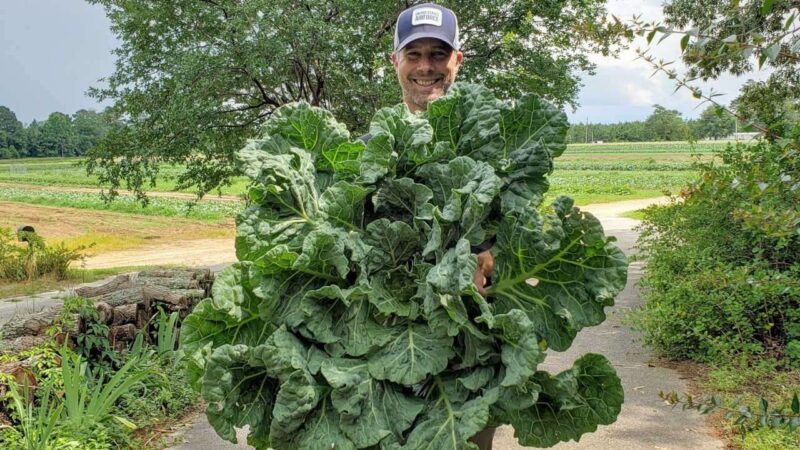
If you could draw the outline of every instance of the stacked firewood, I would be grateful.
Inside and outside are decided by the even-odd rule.
[[[63,305],[52,306],[39,312],[14,318],[0,328],[0,354],[14,354],[43,343],[47,337],[47,330],[52,328],[57,318],[62,318],[63,324],[56,324],[56,343],[73,342],[79,334],[86,331],[93,321],[101,322],[109,326],[108,338],[117,350],[123,348],[135,339],[137,332],[152,324],[161,310],[167,313],[178,312],[181,319],[188,315],[194,305],[211,294],[213,275],[209,269],[159,269],[130,274],[120,275],[101,285],[75,289],[75,295],[91,300],[97,314],[84,316],[76,314],[65,321],[62,313]],[[4,370],[0,365],[0,373],[10,373]]]

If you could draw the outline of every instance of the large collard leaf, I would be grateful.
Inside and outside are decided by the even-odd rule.
[[[326,215],[327,219],[331,221],[335,224],[350,230],[358,230],[363,221],[365,200],[372,189],[348,182],[340,181],[331,186],[323,192],[319,202],[320,211]]]
[[[344,124],[337,122],[329,111],[316,107],[311,106],[303,101],[282,106],[272,113],[270,118],[261,129],[261,139],[278,141],[278,146],[297,147],[308,151],[312,156],[318,170],[323,171],[335,172],[338,179],[354,179],[360,171],[360,159],[365,147],[362,141],[351,141],[349,132]]]
[[[253,184],[248,193],[250,202],[272,210],[281,217],[293,217],[297,220],[304,220],[309,221],[315,217],[318,209],[318,189],[316,185],[316,171],[311,154],[304,150],[292,147],[286,153],[278,154],[273,154],[246,148],[238,153],[239,160],[243,167],[245,174],[253,180]]]
[[[502,330],[503,338],[501,357],[505,371],[505,375],[501,383],[503,387],[524,385],[536,371],[537,366],[544,360],[544,354],[539,348],[537,335],[533,331],[533,327],[528,317],[521,310],[515,309],[503,314],[494,316],[494,323],[497,329]]]
[[[497,389],[490,390],[480,395],[467,399],[458,382],[454,379],[446,379],[439,377],[435,377],[436,389],[436,395],[429,400],[427,408],[423,412],[416,425],[409,435],[402,450],[459,450],[466,449],[477,450],[477,446],[467,440],[486,427],[490,417],[490,407],[497,399]]]
[[[450,89],[448,95],[440,98],[430,103],[425,114],[433,129],[433,142],[447,144],[457,156],[469,156],[475,159],[488,162],[494,166],[499,158],[500,142],[497,137],[499,112],[498,103],[491,91],[482,86],[466,83],[456,83]]]
[[[392,167],[399,166],[403,169],[399,176],[409,171],[413,166],[440,159],[452,155],[436,150],[435,146],[429,145],[433,136],[433,130],[430,123],[422,117],[410,112],[405,104],[399,104],[393,107],[382,108],[376,113],[371,122],[369,132],[374,137],[383,135],[390,136],[391,154],[393,160]]]
[[[251,346],[241,345],[224,345],[216,349],[208,359],[202,381],[202,391],[203,397],[208,406],[206,412],[209,421],[220,437],[230,442],[237,443],[236,428],[247,426],[254,431],[248,438],[255,446],[266,447],[269,442],[269,425],[271,421],[274,403],[274,393],[278,385],[278,380],[268,377],[266,369],[259,365],[251,365]]]
[[[423,180],[431,186],[434,204],[441,212],[436,218],[448,222],[453,222],[458,228],[459,235],[476,245],[486,240],[486,232],[483,226],[491,211],[490,205],[500,191],[503,183],[489,164],[476,161],[468,157],[458,157],[445,164],[428,164],[419,168],[416,173],[418,179]],[[443,225],[437,220],[437,225]]]
[[[263,318],[262,312],[275,304],[277,299],[262,288],[260,274],[251,263],[237,263],[226,268],[218,274],[212,287],[212,297],[202,300],[182,323],[180,336],[181,342],[181,352],[186,362],[189,380],[195,387],[199,387],[199,381],[205,369],[205,363],[215,349],[226,344],[245,344],[251,346],[259,345],[269,336],[276,326]]]
[[[432,206],[429,202],[433,197],[433,193],[429,187],[423,184],[417,183],[411,178],[394,178],[384,180],[372,198],[375,213],[383,218],[390,218],[412,223],[417,219],[430,219]]]
[[[529,182],[541,178],[552,171],[554,157],[560,156],[566,148],[565,139],[569,126],[565,113],[546,102],[536,95],[527,95],[518,101],[503,103],[500,110],[499,138],[503,143],[501,164],[498,168],[500,172],[506,174],[513,180],[523,179]]]
[[[360,449],[376,445],[387,436],[392,435],[399,440],[411,425],[424,406],[424,399],[406,395],[394,384],[375,380],[370,376],[366,362],[362,360],[346,359],[328,359],[321,368],[321,372],[332,388],[331,400],[334,407],[341,417],[340,425],[346,436]]]
[[[537,372],[534,379],[541,388],[536,403],[530,408],[506,412],[506,418],[514,427],[516,436],[521,445],[539,447],[551,447],[560,442],[572,440],[578,441],[583,434],[595,431],[598,425],[608,425],[615,421],[621,409],[624,397],[622,385],[611,364],[600,354],[586,354],[577,360],[572,368],[561,373],[554,377],[545,372]]]
[[[382,348],[369,356],[369,362],[368,367],[371,375],[378,380],[388,380],[399,384],[411,385],[422,382],[428,375],[440,373],[447,365],[448,359],[454,354],[452,348],[453,338],[447,335],[446,330],[440,329],[432,329],[426,325],[408,322],[405,326],[394,332],[392,339]]]
[[[302,250],[302,242],[312,225],[302,219],[290,220],[280,216],[275,210],[251,206],[237,216],[237,234],[235,242],[236,253],[238,261],[248,261],[253,263],[265,274],[275,273],[291,268]]]
[[[420,251],[420,234],[405,222],[393,221],[384,218],[373,221],[368,225],[364,234],[363,241],[367,246],[366,254],[361,264],[363,273],[369,274],[384,270],[389,270],[406,265],[412,256]]]
[[[601,323],[605,318],[604,307],[612,305],[615,295],[624,288],[627,276],[627,258],[604,234],[600,222],[589,214],[572,207],[572,201],[563,197],[554,202],[552,214],[542,216],[535,210],[518,211],[504,217],[497,234],[497,242],[492,250],[495,255],[495,284],[487,292],[493,299],[497,314],[519,309],[527,314],[537,335],[546,340],[548,346],[560,352],[568,348],[578,331],[584,327]]]

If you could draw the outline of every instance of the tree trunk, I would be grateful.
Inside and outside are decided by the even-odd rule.
[[[136,320],[136,314],[139,304],[129,304],[120,306],[113,309],[113,316],[111,324],[116,325],[129,324],[127,323],[135,324]]]
[[[41,334],[51,325],[54,319],[63,309],[63,305],[56,305],[26,316],[15,318],[0,327],[0,335],[5,339],[10,339],[22,336],[33,336]]]
[[[75,294],[81,297],[89,298],[107,294],[123,289],[133,287],[133,284],[130,279],[130,275],[119,275],[103,285],[92,287],[88,286],[75,289]]]
[[[142,302],[144,298],[141,285],[136,287],[126,288],[99,296],[92,299],[96,305],[97,302],[105,302],[108,306],[113,307]]]

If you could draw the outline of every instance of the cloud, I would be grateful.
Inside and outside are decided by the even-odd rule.
[[[636,52],[637,48],[648,49],[645,38],[637,38],[628,49],[623,50],[615,57],[591,55],[590,59],[597,67],[595,76],[582,75],[584,86],[579,94],[579,107],[568,114],[572,120],[589,121],[597,123],[610,123],[629,120],[643,120],[652,110],[652,105],[657,104],[680,111],[685,118],[696,118],[706,106],[686,89],[675,90],[676,84],[663,73],[653,74],[654,66],[639,58]],[[661,0],[630,1],[612,0],[607,3],[608,11],[624,21],[635,15],[646,21],[663,21]],[[693,83],[705,93],[713,91],[726,94],[716,100],[726,105],[736,97],[740,87],[749,79],[763,80],[769,75],[770,71],[758,71],[742,77],[726,75],[715,80]],[[654,42],[649,51],[655,58],[673,62],[672,67],[680,74],[685,74],[688,70],[681,60],[680,36],[674,35],[659,43]]]

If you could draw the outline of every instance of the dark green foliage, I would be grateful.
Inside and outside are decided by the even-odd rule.
[[[108,77],[108,85],[91,91],[95,98],[113,100],[114,117],[124,119],[128,127],[114,128],[93,154],[89,167],[111,188],[127,187],[141,192],[158,174],[159,162],[168,162],[187,167],[179,180],[182,187],[194,187],[201,194],[226,184],[235,172],[234,152],[257,133],[258,128],[279,106],[299,100],[328,109],[352,131],[364,133],[378,108],[401,101],[400,90],[389,58],[392,48],[394,23],[399,13],[416,1],[376,1],[312,0],[301,3],[287,0],[261,0],[200,2],[187,0],[165,2],[114,0],[89,0],[104,7],[120,42],[115,73]],[[613,52],[623,31],[606,17],[605,0],[562,0],[547,2],[524,0],[455,0],[441,2],[458,13],[465,57],[458,79],[486,84],[506,98],[516,98],[523,92],[534,92],[560,105],[574,103],[580,85],[577,73],[594,69],[587,54]]]
[[[347,130],[330,112],[301,103],[280,108],[237,156],[252,184],[248,196],[251,206],[239,215],[236,248],[240,262],[221,272],[213,285],[213,298],[201,301],[183,323],[181,342],[188,366],[188,376],[206,400],[209,421],[224,439],[234,440],[236,427],[250,426],[249,443],[258,448],[422,449],[449,450],[472,448],[466,441],[491,423],[513,423],[521,443],[549,446],[581,436],[615,420],[622,402],[621,383],[605,357],[586,354],[574,367],[554,376],[537,370],[547,348],[566,350],[579,330],[603,322],[605,309],[627,281],[627,258],[604,234],[597,219],[573,206],[572,199],[561,197],[547,207],[540,208],[554,160],[565,150],[566,115],[532,94],[515,101],[499,101],[483,86],[456,83],[448,95],[431,103],[424,114],[411,114],[403,104],[378,111],[371,124],[369,143],[351,139]],[[478,261],[470,246],[494,240],[494,284],[482,296],[473,280]]]
[[[700,166],[701,178],[681,199],[668,206],[651,208],[647,212],[640,244],[647,260],[647,274],[642,282],[648,301],[637,319],[649,343],[670,356],[719,363],[731,362],[731,357],[741,354],[783,358],[785,364],[799,364],[797,348],[800,337],[800,316],[796,312],[800,306],[800,272],[797,197],[798,178],[796,145],[780,146],[763,142],[755,146],[732,146],[722,154],[723,164]]]

